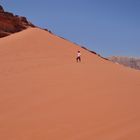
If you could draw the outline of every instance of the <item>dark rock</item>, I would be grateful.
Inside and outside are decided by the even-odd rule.
[[[14,14],[9,12],[4,12],[4,15],[8,17],[10,17],[14,16]]]
[[[83,46],[81,46],[82,48],[94,54],[99,55],[95,52],[90,50]]]
[[[2,6],[0,4],[0,12],[4,12],[4,10]]]
[[[28,28],[29,27],[35,27],[32,23],[27,20],[26,17],[21,17],[17,15],[13,15],[15,14],[9,12],[5,12],[2,6],[0,6],[0,37],[3,37],[11,34],[17,32],[21,31]]]

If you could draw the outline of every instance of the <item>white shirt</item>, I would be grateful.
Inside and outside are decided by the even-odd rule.
[[[78,51],[77,56],[80,57],[81,55],[80,51],[79,53]]]

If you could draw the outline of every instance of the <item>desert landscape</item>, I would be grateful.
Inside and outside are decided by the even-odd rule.
[[[48,31],[35,26],[24,17],[16,16],[10,12],[5,12],[2,6],[0,6],[0,38],[0,64],[0,140],[140,140],[140,113],[139,109],[140,105],[140,71],[138,70],[132,69],[110,61],[104,58],[96,53],[60,37]],[[77,63],[76,61],[77,51],[81,51],[81,62]]]
[[[131,139],[140,140],[140,113],[139,109],[140,105],[139,98],[140,100],[140,72],[111,62],[101,58],[98,56],[89,52],[74,44],[48,32],[38,28],[29,28],[25,30],[0,39],[0,65],[1,63],[0,73],[0,139],[5,140],[36,140],[41,139],[56,140],[94,140],[92,139],[101,140],[133,140]],[[77,63],[75,59],[77,50],[80,50],[82,55],[82,63]]]

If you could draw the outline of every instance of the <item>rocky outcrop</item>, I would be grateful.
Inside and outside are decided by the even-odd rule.
[[[0,37],[4,37],[13,33],[21,31],[28,28],[29,27],[36,27],[25,18],[27,17],[22,17],[9,12],[5,12],[5,11],[1,5],[0,6]]]
[[[0,4],[0,12],[4,12],[4,10],[2,6]]]
[[[139,69],[140,71],[140,58],[127,57],[113,56],[112,57],[108,57],[108,59],[116,63],[122,64],[122,65],[130,67],[135,69]]]

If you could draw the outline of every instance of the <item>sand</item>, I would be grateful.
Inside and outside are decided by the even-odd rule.
[[[140,140],[140,83],[140,71],[122,66],[103,59],[91,53],[68,41],[40,29],[36,28],[31,28],[4,38],[0,39],[0,140]],[[78,64],[75,60],[76,54],[79,49],[82,54],[82,62]]]

